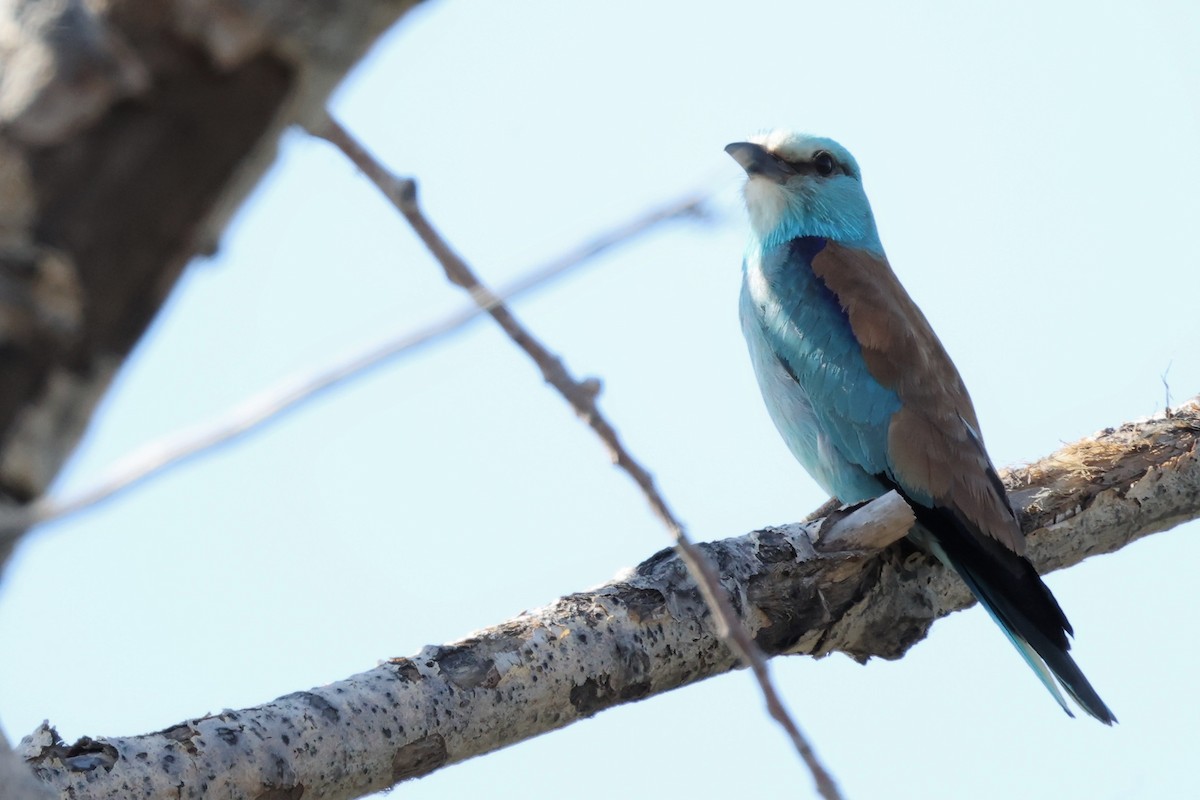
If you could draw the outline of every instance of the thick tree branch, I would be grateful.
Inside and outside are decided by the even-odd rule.
[[[431,647],[334,684],[286,696],[262,706],[192,720],[154,734],[63,743],[45,726],[23,741],[19,750],[45,783],[76,799],[174,795],[182,784],[196,797],[317,796],[343,798],[359,796],[569,724],[615,705],[637,700],[731,670],[736,660],[714,634],[711,619],[688,572],[671,550],[663,550],[621,578],[592,591],[575,594],[452,644]],[[839,650],[857,659],[899,657],[925,635],[934,620],[974,602],[957,577],[903,541],[872,551],[826,552],[820,543],[887,542],[906,528],[891,524],[895,513],[905,513],[891,498],[883,498],[847,516],[767,529],[701,547],[718,567],[745,625],[765,652],[822,655]],[[1170,414],[1104,431],[1006,475],[1014,500],[1022,509],[1032,557],[1041,572],[1070,566],[1094,554],[1111,552],[1141,537],[1200,516],[1200,404],[1195,400]],[[877,524],[891,531],[875,539]]]

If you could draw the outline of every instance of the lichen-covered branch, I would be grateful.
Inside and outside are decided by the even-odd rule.
[[[570,596],[449,645],[434,646],[337,683],[280,698],[262,706],[189,720],[154,734],[63,742],[46,726],[21,742],[20,752],[41,779],[61,794],[78,800],[131,797],[356,797],[563,726],[610,707],[663,692],[733,669],[734,659],[712,630],[709,615],[687,571],[671,550],[664,550],[604,587]],[[881,545],[903,534],[906,509],[889,497],[848,515],[764,530],[702,546],[718,567],[745,625],[766,652],[822,655],[839,650],[861,661],[873,656],[897,658],[923,637],[934,620],[974,602],[957,577],[903,541],[875,550],[837,551],[833,547]],[[1033,560],[1042,571],[1065,567],[1200,515],[1200,404],[1194,401],[1172,413],[1102,432],[1006,476],[1015,501],[1022,507]]]

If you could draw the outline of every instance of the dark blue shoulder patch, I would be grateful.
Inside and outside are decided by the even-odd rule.
[[[800,259],[805,263],[811,264],[812,260],[827,244],[827,239],[823,237],[809,237],[801,237],[791,240],[788,245],[789,249],[789,255],[793,258]]]

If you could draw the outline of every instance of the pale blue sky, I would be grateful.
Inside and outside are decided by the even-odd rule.
[[[837,138],[857,155],[891,261],[953,355],[973,394],[993,458],[1002,465],[1033,459],[1078,436],[1162,409],[1165,371],[1177,401],[1200,392],[1195,232],[1200,213],[1200,8],[1194,3],[928,3],[737,3],[494,4],[459,0],[421,7],[379,45],[336,95],[335,113],[397,171],[416,174],[429,215],[489,281],[500,283],[634,212],[697,186],[712,186],[723,218],[711,228],[681,223],[599,260],[585,271],[516,305],[518,313],[578,373],[604,379],[603,407],[700,540],[798,519],[825,499],[781,444],[761,405],[735,317],[744,224],[736,194],[741,172],[721,148],[762,128],[786,124]],[[48,717],[66,738],[149,732],[209,711],[257,704],[462,635],[607,579],[667,544],[640,496],[525,359],[483,322],[462,335],[324,398],[259,435],[27,541],[0,588],[0,720],[15,739]],[[791,708],[850,797],[1174,797],[1193,784],[1196,712],[1193,567],[1200,557],[1193,523],[1048,579],[1077,630],[1076,657],[1122,723],[1113,729],[1063,715],[980,609],[950,616],[900,662],[776,659],[775,674]],[[208,417],[275,381],[457,308],[461,301],[392,210],[330,147],[294,132],[285,137],[279,163],[230,227],[217,257],[195,263],[108,398],[60,489],[81,488],[133,447]],[[493,797],[810,796],[810,782],[744,674],[734,674],[633,705],[401,787],[401,797]]]

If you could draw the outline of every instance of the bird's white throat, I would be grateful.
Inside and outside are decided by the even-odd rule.
[[[752,176],[747,179],[743,189],[743,195],[747,208],[750,224],[756,236],[761,240],[766,240],[781,224],[788,213],[789,199],[787,190],[775,181],[762,177]]]

